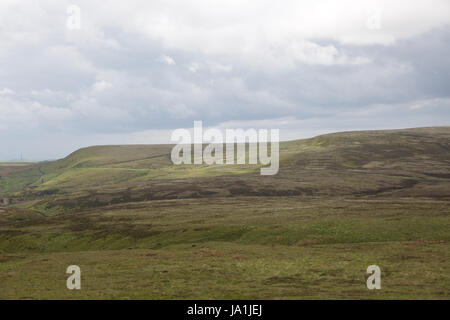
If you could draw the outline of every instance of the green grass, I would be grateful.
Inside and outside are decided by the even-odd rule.
[[[0,268],[1,298],[77,298],[138,299],[167,298],[172,299],[221,298],[276,299],[317,298],[408,298],[441,299],[449,297],[449,204],[444,201],[418,200],[382,200],[371,201],[347,200],[299,199],[290,197],[281,199],[269,198],[257,201],[250,198],[219,199],[213,203],[204,199],[160,201],[110,206],[101,210],[89,210],[75,214],[33,218],[24,214],[20,220],[15,220],[17,213],[12,215],[2,229],[0,240]],[[82,291],[76,292],[65,289],[65,268],[72,263],[82,268]],[[373,263],[382,268],[382,290],[373,293],[365,287],[365,269]]]
[[[0,298],[41,299],[240,299],[308,299],[312,298],[377,299],[381,298],[396,299],[415,298],[432,299],[449,297],[450,277],[444,260],[449,258],[450,246],[433,244],[414,245],[395,243],[378,243],[360,244],[292,247],[280,246],[247,246],[225,243],[210,243],[195,247],[182,247],[165,250],[138,249],[109,251],[92,251],[28,255],[14,254],[2,256],[9,261],[0,264],[0,275],[3,288],[0,292]],[[367,266],[376,263],[382,267],[382,290],[369,291],[365,286]],[[72,264],[80,265],[83,289],[70,291],[65,288],[65,269]]]
[[[351,132],[326,135],[310,139],[285,142],[280,145],[280,172],[274,176],[260,176],[258,165],[193,166],[189,165],[173,166],[170,161],[171,145],[101,146],[81,149],[61,160],[20,166],[0,165],[0,199],[9,198],[9,206],[0,206],[0,298],[5,299],[246,299],[450,299],[450,199],[448,191],[450,187],[450,127],[386,131]],[[82,272],[82,290],[66,290],[66,267],[72,264],[80,265]],[[366,289],[366,267],[374,263],[382,269],[382,289],[374,291]]]

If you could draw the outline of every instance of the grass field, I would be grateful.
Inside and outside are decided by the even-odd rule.
[[[12,170],[10,164],[1,164],[0,197],[9,199],[9,205],[0,207],[0,299],[230,299],[309,299],[314,298],[337,299],[450,299],[450,127],[386,131],[340,133],[282,143],[280,147],[280,173],[274,176],[260,176],[258,166],[175,166],[170,163],[170,146],[107,146],[82,149],[59,161],[30,164]],[[82,290],[66,289],[66,267],[72,264],[80,266],[82,274]],[[381,267],[382,290],[368,290],[366,286],[366,268],[373,263]]]

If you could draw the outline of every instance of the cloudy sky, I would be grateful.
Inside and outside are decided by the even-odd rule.
[[[53,159],[65,156],[79,147],[102,144],[145,143],[169,143],[172,129],[193,127],[193,120],[202,120],[205,127],[232,128],[278,128],[283,139],[303,138],[334,131],[450,125],[450,0],[336,1],[197,0],[103,1],[0,0],[0,160],[12,160],[22,156],[28,159]]]

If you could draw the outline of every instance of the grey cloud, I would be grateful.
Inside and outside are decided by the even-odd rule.
[[[70,32],[51,24],[36,33],[35,41],[20,42],[8,35],[8,45],[0,53],[0,111],[4,116],[0,121],[0,133],[7,148],[0,150],[0,159],[11,159],[24,150],[28,150],[29,158],[53,158],[63,156],[73,148],[87,144],[114,143],[117,134],[125,135],[148,130],[169,130],[181,127],[191,127],[194,120],[202,120],[209,126],[236,121],[246,122],[263,121],[267,125],[280,125],[293,135],[303,136],[305,132],[324,132],[353,129],[434,125],[450,125],[450,119],[448,99],[450,94],[450,31],[448,26],[437,28],[417,36],[401,39],[390,45],[341,43],[334,38],[307,38],[309,56],[302,56],[298,59],[287,58],[284,46],[252,56],[235,55],[226,50],[222,53],[170,46],[163,41],[151,38],[130,29],[109,25],[93,28],[90,33],[83,34],[83,30]],[[315,58],[314,53],[328,47],[331,56]],[[289,125],[275,120],[282,118],[291,119]],[[65,23],[60,15],[53,23]],[[360,57],[364,63],[355,63]],[[149,136],[149,143],[156,142]]]

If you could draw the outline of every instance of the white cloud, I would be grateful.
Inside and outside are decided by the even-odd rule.
[[[92,87],[95,91],[102,91],[104,90],[112,87],[112,84],[107,82],[103,80],[102,80],[95,82]]]
[[[333,1],[324,0],[312,1],[289,0],[276,3],[266,0],[240,1],[236,0],[216,1],[213,5],[207,6],[200,0],[183,2],[173,1],[155,1],[144,3],[132,2],[128,10],[121,11],[122,19],[118,19],[120,24],[123,19],[127,21],[126,29],[143,34],[154,40],[160,41],[168,48],[211,54],[224,54],[245,57],[260,57],[258,53],[273,49],[286,47],[293,41],[300,41],[318,39],[327,39],[354,45],[380,44],[388,45],[400,40],[419,35],[429,30],[447,25],[450,21],[450,2],[445,0],[381,1],[367,0],[355,1],[351,0]],[[373,15],[374,9],[383,8],[374,12],[380,14],[381,23],[379,29],[374,30],[367,27],[367,22]],[[117,13],[112,10],[110,14],[117,17]]]
[[[161,55],[158,61],[159,61],[165,64],[170,65],[174,65],[176,64],[175,60],[171,57],[167,55]]]
[[[219,73],[223,72],[227,73],[232,71],[232,66],[230,65],[225,65],[220,63],[214,62],[209,62],[208,64],[209,68],[212,73]]]
[[[71,117],[72,111],[68,109],[64,108],[51,107],[40,103],[39,101],[29,100],[24,101],[15,99],[11,97],[0,97],[0,114],[2,115],[0,118],[0,127],[4,130],[14,130],[18,128],[24,132],[35,129],[39,129],[47,123],[52,123],[53,126],[58,127]]]
[[[335,46],[331,45],[321,46],[309,41],[304,41],[300,42],[292,43],[288,48],[287,46],[288,55],[291,55],[294,59],[308,64],[329,65],[361,64],[367,63],[371,62],[369,58],[357,56],[358,57],[349,57],[341,53],[337,50]]]
[[[8,88],[2,88],[4,89],[0,90],[0,95],[11,95],[15,94],[15,91],[12,90]]]
[[[227,56],[260,66],[267,63],[276,67],[282,65],[279,61],[287,61],[289,66],[294,61],[325,65],[368,62],[368,57],[342,56],[334,46],[317,44],[317,38],[349,45],[371,45],[375,44],[390,45],[401,40],[417,36],[432,29],[450,25],[450,2],[446,0],[399,0],[395,1],[381,0],[344,0],[338,1],[320,0],[312,1],[290,0],[275,3],[269,0],[218,0],[207,6],[203,0],[178,1],[172,0],[139,1],[131,0],[125,4],[119,0],[113,0],[99,10],[98,5],[86,0],[76,3],[82,10],[83,28],[78,32],[71,32],[64,27],[58,28],[58,23],[65,23],[65,8],[71,3],[62,1],[56,4],[49,0],[36,5],[20,5],[20,1],[11,1],[10,5],[0,7],[0,12],[2,47],[20,43],[43,43],[51,35],[59,34],[68,42],[118,50],[124,46],[115,39],[105,35],[104,29],[116,29],[143,36],[150,40],[160,42],[165,48],[200,54],[210,54]],[[168,65],[175,65],[174,58],[162,54],[160,61]],[[374,18],[381,20],[378,28],[369,28],[368,23]],[[291,48],[284,53],[285,48]]]
[[[198,63],[193,62],[191,63],[186,67],[190,70],[188,71],[190,71],[194,73],[195,73],[199,70],[200,66],[200,64]]]

